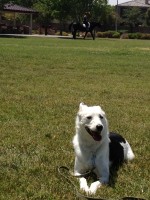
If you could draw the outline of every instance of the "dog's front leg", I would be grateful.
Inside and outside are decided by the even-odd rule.
[[[98,188],[100,188],[102,184],[107,184],[109,181],[109,163],[108,159],[104,158],[105,159],[98,159],[94,162],[97,162],[95,163],[96,167],[96,171],[95,172],[98,178],[98,181],[93,182],[90,187],[89,192],[91,194],[95,194]]]
[[[76,157],[75,160],[74,172],[75,176],[79,176],[83,174],[86,170],[86,168],[84,171],[84,167],[81,161]],[[86,178],[82,177],[80,179],[79,177],[80,190],[85,191],[87,194],[89,190],[89,189]]]

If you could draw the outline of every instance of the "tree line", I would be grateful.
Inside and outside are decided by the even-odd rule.
[[[83,17],[84,13],[88,13],[89,20],[92,21],[100,21],[105,24],[110,23],[114,20],[114,9],[109,5],[108,4],[108,0],[25,0],[27,1],[21,0],[12,0],[11,2],[19,5],[32,8],[38,11],[39,11],[38,19],[37,19],[39,23],[45,24],[50,24],[53,19],[57,19],[61,23],[63,23],[69,20],[71,21],[72,20],[76,21],[81,22]],[[1,9],[4,4],[10,2],[7,0],[1,0],[1,1],[0,5]]]
[[[53,19],[57,19],[60,23],[61,24],[65,23],[68,21],[76,21],[81,22],[84,14],[87,13],[88,15],[89,21],[95,21],[99,22],[106,27],[110,26],[115,24],[116,16],[118,19],[118,23],[127,24],[125,25],[134,26],[141,24],[142,25],[143,24],[147,26],[150,26],[150,9],[145,13],[143,14],[139,8],[132,8],[125,10],[123,18],[120,18],[118,14],[116,12],[116,7],[108,5],[108,0],[25,0],[27,1],[21,0],[11,0],[12,3],[27,7],[32,8],[38,11],[39,13],[37,17],[36,18],[37,23],[41,24],[42,25],[47,26],[51,23]],[[1,11],[4,5],[5,4],[10,2],[10,0],[0,0],[0,9]]]

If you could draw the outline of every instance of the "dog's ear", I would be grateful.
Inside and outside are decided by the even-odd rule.
[[[78,105],[80,106],[85,105],[84,102],[82,102]]]
[[[102,115],[105,116],[107,115],[105,113],[102,109]]]
[[[99,106],[101,110],[102,115],[105,116],[106,116],[106,115],[103,109]]]
[[[102,106],[97,106],[97,107],[100,111],[103,116],[105,116],[105,112],[104,111],[101,107]]]
[[[79,105],[79,112],[82,112],[85,107],[87,107],[87,105],[85,105],[82,101]]]

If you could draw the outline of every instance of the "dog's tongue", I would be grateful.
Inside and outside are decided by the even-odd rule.
[[[100,141],[102,137],[101,136],[99,133],[93,133],[91,134],[94,140],[96,141]]]
[[[86,131],[92,136],[95,141],[99,141],[103,138],[102,137],[100,132],[90,130],[88,127],[85,127]]]

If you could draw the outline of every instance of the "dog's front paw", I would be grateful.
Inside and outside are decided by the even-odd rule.
[[[80,190],[84,191],[84,192],[88,193],[89,189],[88,184],[87,186],[87,182],[85,178],[80,178]]]
[[[86,194],[89,194],[89,187],[87,186],[80,186],[80,190],[84,192],[86,192]]]
[[[101,184],[99,181],[95,181],[97,182],[92,183],[89,189],[88,193],[91,194],[95,194],[98,188],[100,188]]]

